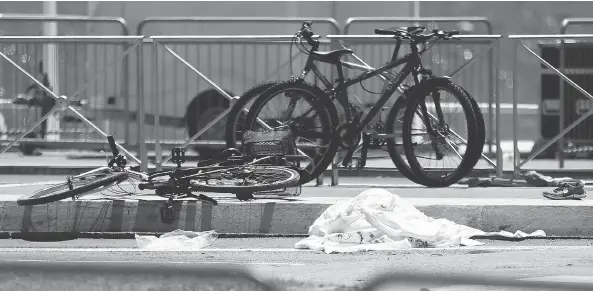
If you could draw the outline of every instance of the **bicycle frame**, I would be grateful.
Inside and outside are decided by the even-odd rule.
[[[409,75],[413,75],[415,84],[419,84],[419,70],[422,66],[420,55],[416,44],[411,43],[411,53],[400,58],[396,58],[398,52],[401,44],[401,40],[397,40],[396,47],[394,51],[393,58],[395,59],[378,68],[372,69],[366,68],[350,62],[341,61],[335,65],[337,70],[339,83],[335,88],[319,70],[314,63],[314,57],[309,56],[306,63],[305,68],[300,78],[303,79],[311,70],[334,95],[344,109],[347,120],[351,119],[352,112],[346,91],[347,88],[355,84],[379,75],[386,77],[383,73],[396,67],[406,64],[398,74],[392,79],[384,90],[376,104],[373,106],[365,117],[354,130],[354,132],[362,132],[391,97],[391,96]],[[354,78],[344,79],[343,67],[358,69],[368,70]]]
[[[103,166],[96,169],[91,170],[87,172],[75,176],[72,178],[79,178],[94,174],[101,173],[113,172],[114,171],[111,167]],[[137,180],[143,180],[148,178],[148,175],[144,173],[138,172],[131,170],[131,167],[127,167],[122,170],[127,173],[133,178]]]
[[[103,173],[107,173],[114,172],[114,169],[107,166],[103,166],[80,174],[72,177],[73,178],[77,178],[79,179],[88,176]],[[141,181],[148,179],[148,175],[144,173],[133,171],[130,167],[122,168],[128,175],[134,179]],[[102,190],[107,187],[99,187],[99,188],[86,192],[77,196],[80,197],[92,194],[98,192]]]

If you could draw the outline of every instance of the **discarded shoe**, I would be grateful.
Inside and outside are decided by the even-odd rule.
[[[556,200],[578,200],[582,199],[586,197],[586,191],[582,182],[578,182],[572,185],[568,183],[563,183],[557,188],[550,192],[546,191],[543,192],[543,196],[549,199]]]

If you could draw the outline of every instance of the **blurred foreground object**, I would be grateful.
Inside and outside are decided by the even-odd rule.
[[[5,261],[0,263],[0,290],[18,291],[23,290],[75,290],[88,291],[99,290],[103,291],[114,290],[197,290],[226,291],[230,290],[261,291],[274,290],[273,288],[256,279],[246,272],[240,269],[215,268],[210,265],[206,268],[181,266],[173,263],[131,262],[37,262]]]
[[[415,272],[413,273],[400,273],[386,274],[369,281],[362,291],[369,291],[457,291],[526,291],[549,290],[561,291],[584,290],[593,290],[593,283],[561,282],[560,281],[548,282],[536,278],[524,279],[514,279],[497,276],[473,276],[451,275],[439,275]]]

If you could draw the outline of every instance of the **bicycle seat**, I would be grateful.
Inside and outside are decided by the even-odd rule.
[[[326,51],[317,51],[311,52],[311,56],[316,60],[322,62],[333,64],[335,64],[339,63],[341,57],[344,55],[353,53],[353,51],[349,49],[338,49],[340,50]]]

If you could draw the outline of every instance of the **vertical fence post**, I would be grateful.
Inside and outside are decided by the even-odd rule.
[[[148,162],[146,146],[145,139],[145,111],[144,88],[144,81],[143,83],[144,75],[143,61],[144,51],[143,49],[144,45],[144,39],[141,39],[138,48],[137,52],[138,56],[137,60],[137,103],[138,139],[138,143],[139,153],[141,164],[141,171],[146,172],[148,167]]]
[[[153,58],[151,72],[152,70],[152,91],[154,111],[154,122],[155,154],[155,158],[156,170],[159,171],[161,170],[162,153],[162,149],[160,143],[160,115],[159,76],[158,72],[159,68],[158,61],[158,43],[154,40],[152,46],[153,54]]]
[[[518,151],[518,125],[517,90],[517,82],[516,84],[517,76],[517,69],[518,55],[519,44],[520,40],[514,40],[513,51],[513,75],[512,80],[513,84],[512,88],[513,102],[513,173],[515,177],[519,175],[519,169],[520,155]]]
[[[43,71],[48,74],[49,82],[52,89],[58,95],[60,91],[59,86],[60,82],[59,82],[58,53],[58,44],[54,43],[50,43],[43,46]],[[56,114],[52,114],[47,119],[45,125],[44,123],[45,140],[59,140],[60,134],[60,122],[59,118]],[[49,17],[57,17],[57,1],[43,1],[43,13]],[[43,31],[43,35],[48,36],[58,36],[58,29],[57,22],[42,22]]]
[[[496,176],[500,178],[503,176],[504,169],[504,165],[503,156],[501,145],[501,107],[501,93],[500,95],[498,72],[500,68],[500,51],[501,41],[499,38],[496,42],[495,52],[494,69],[495,72],[493,76],[495,80],[492,80],[493,84],[493,93],[495,100],[496,105],[495,120],[496,124],[495,128],[496,138]]]
[[[560,77],[558,77],[559,85],[559,96],[560,102],[559,106],[560,110],[559,117],[559,132],[563,131],[565,127],[565,98],[565,81]],[[564,153],[565,137],[563,134],[558,141],[557,145],[557,152],[558,156],[559,168],[564,168]],[[559,69],[562,74],[566,74],[565,65],[565,52],[564,39],[561,39],[560,44],[559,53],[560,57],[559,62]]]

